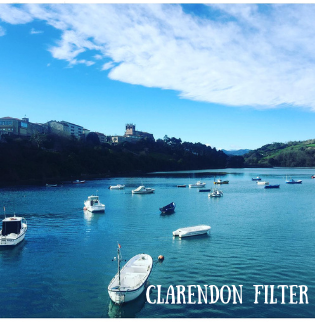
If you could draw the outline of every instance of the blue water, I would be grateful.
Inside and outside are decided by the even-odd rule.
[[[213,175],[193,173],[153,176],[149,178],[120,178],[89,181],[79,185],[66,185],[57,188],[35,187],[4,188],[0,189],[0,205],[6,207],[7,215],[14,214],[25,217],[28,223],[28,230],[25,240],[15,248],[0,248],[0,318],[65,318],[136,317],[146,318],[179,317],[199,317],[208,318],[231,317],[315,317],[314,249],[315,245],[315,179],[310,179],[315,169],[227,169],[220,171],[229,172],[222,179],[231,181],[228,185],[220,185],[225,195],[221,198],[209,198],[207,193],[199,193],[198,189],[176,188],[177,184],[187,184],[202,180],[207,183],[206,188],[213,188]],[[165,256],[164,262],[155,264],[149,280],[150,285],[161,285],[164,299],[169,285],[216,285],[219,289],[223,286],[243,285],[242,303],[233,304],[233,298],[226,305],[219,300],[216,304],[148,304],[145,293],[131,303],[121,306],[113,305],[108,296],[107,287],[117,269],[117,264],[111,260],[116,254],[118,241],[121,245],[123,258],[128,260],[137,253],[149,253],[155,261],[160,254]],[[264,289],[258,299],[259,304],[254,304],[255,292],[254,285],[307,285],[308,304],[289,304],[289,290],[286,290],[285,304],[281,304],[281,290],[274,289],[278,304],[264,304]],[[173,238],[172,231],[181,227],[205,224],[211,226],[210,235],[184,239]],[[105,214],[92,214],[83,211],[83,203],[87,196],[97,193],[106,207]],[[132,195],[130,191],[142,184],[156,189],[152,195]],[[250,179],[259,175],[271,184],[280,184],[280,189],[265,189]],[[174,215],[160,216],[159,208],[173,201],[177,204]],[[291,185],[285,184],[286,177],[304,180],[302,184]],[[108,185],[126,184],[125,190],[109,190]],[[152,290],[150,297],[152,301],[157,299],[157,290]],[[296,289],[295,301],[299,302],[299,290]],[[198,302],[196,296],[192,300]]]

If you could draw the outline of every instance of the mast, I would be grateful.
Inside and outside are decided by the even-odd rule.
[[[122,245],[118,244],[117,254],[118,266],[118,272],[119,286],[119,290],[120,288],[120,269],[121,255],[120,250],[121,246]]]

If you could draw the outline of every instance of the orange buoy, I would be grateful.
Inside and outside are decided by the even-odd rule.
[[[163,261],[164,260],[164,256],[163,255],[159,255],[158,258],[159,261]]]
[[[85,208],[84,206],[83,210],[87,210],[86,206]]]

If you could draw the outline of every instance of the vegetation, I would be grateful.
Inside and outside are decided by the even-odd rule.
[[[0,162],[0,182],[5,183],[26,183],[39,182],[46,183],[52,181],[56,182],[81,178],[86,179],[90,178],[116,176],[122,175],[127,176],[144,174],[148,172],[161,171],[170,171],[217,168],[234,167],[242,167],[244,161],[242,157],[229,157],[223,152],[200,143],[182,142],[180,139],[165,137],[156,141],[142,140],[136,143],[125,142],[119,145],[101,144],[96,136],[91,135],[84,141],[62,137],[50,133],[50,135],[37,135],[30,138],[22,137],[2,137],[0,144],[1,157]]]
[[[245,162],[245,166],[252,167],[315,167],[315,140],[308,140],[306,141],[297,141],[285,143],[274,143],[265,145],[258,149],[250,151],[250,152],[244,155]]]

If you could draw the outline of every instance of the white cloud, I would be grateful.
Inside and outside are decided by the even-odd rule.
[[[6,33],[4,28],[0,26],[0,37],[5,35]]]
[[[72,66],[76,64],[94,65],[93,60],[81,59],[82,52],[96,60],[103,58],[111,61],[102,66],[102,70],[110,69],[109,78],[129,83],[178,91],[179,96],[186,99],[239,106],[252,106],[260,109],[273,108],[283,105],[292,105],[315,110],[315,34],[315,5],[261,5],[247,4],[223,5],[219,4],[204,6],[205,14],[201,17],[185,12],[180,5],[157,4],[139,5],[118,4],[70,5],[59,4],[47,5],[30,4],[17,7],[2,4],[0,11],[0,19],[13,24],[29,22],[33,19],[39,19],[62,31],[62,36],[49,50],[54,58],[67,61]]]
[[[114,66],[113,62],[108,62],[106,63],[102,66],[101,70],[106,70],[110,69]]]
[[[32,28],[30,32],[30,34],[40,34],[44,32],[42,31],[38,31],[33,28]]]

